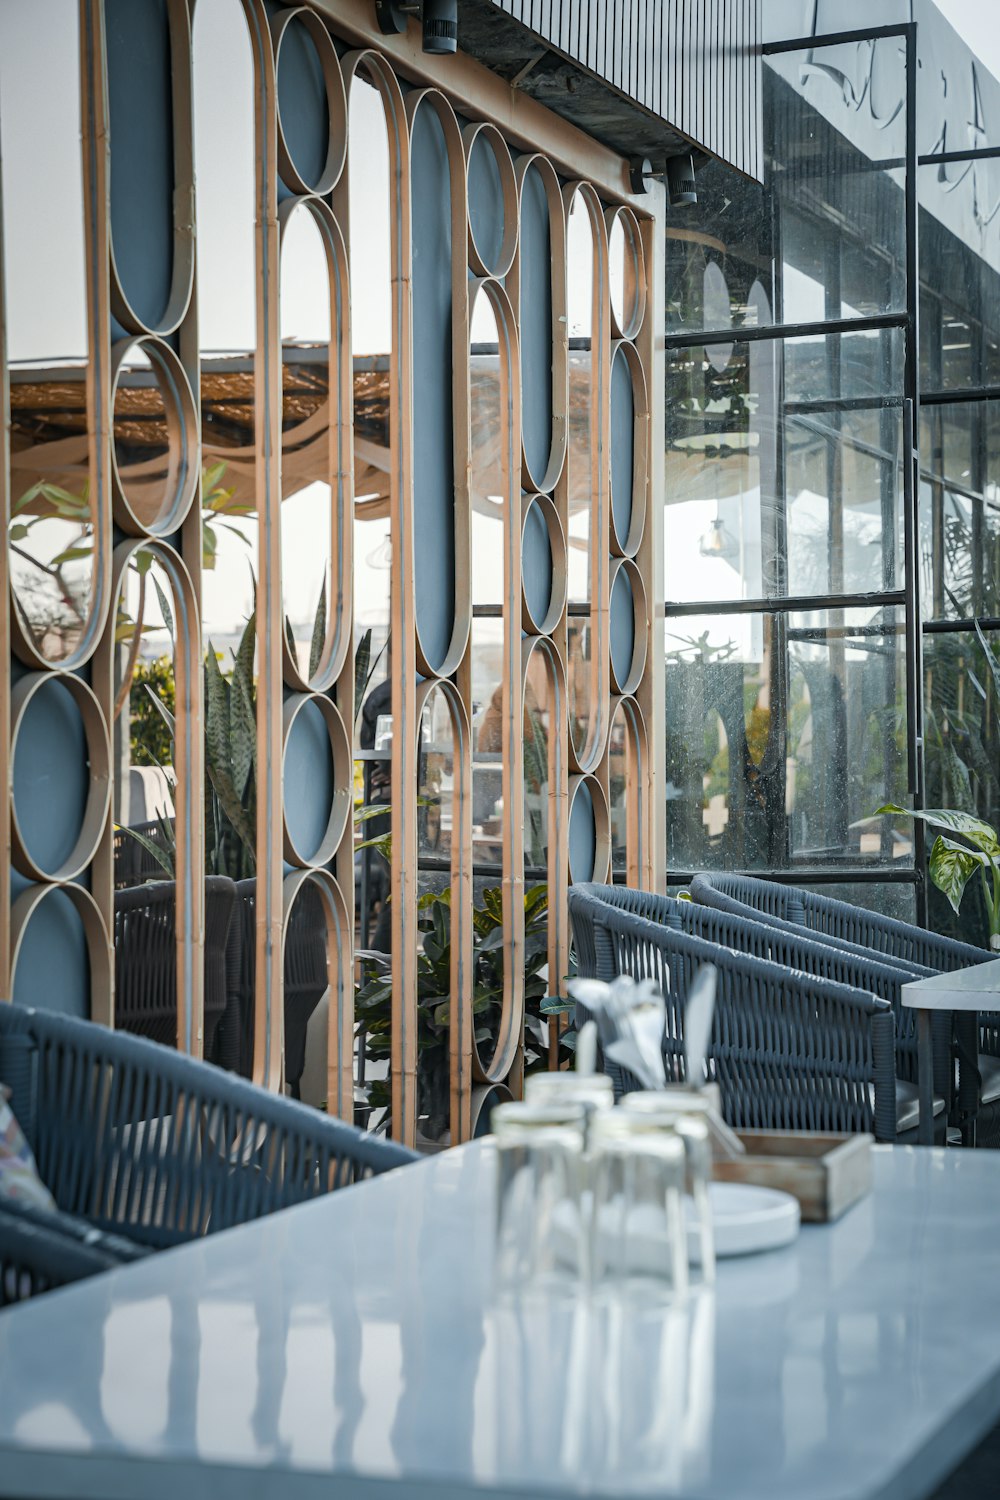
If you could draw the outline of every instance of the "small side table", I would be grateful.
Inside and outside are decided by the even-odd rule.
[[[969,1015],[976,1061],[978,1058],[978,1034],[977,1013],[981,1010],[996,1010],[1000,1004],[1000,959],[905,984],[902,988],[902,1004],[917,1010],[919,1089],[920,1114],[918,1139],[921,1145],[933,1145],[933,1083],[932,1016],[935,1011],[958,1011]],[[966,1144],[975,1144],[975,1120],[973,1116]]]

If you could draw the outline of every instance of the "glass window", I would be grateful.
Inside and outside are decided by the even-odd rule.
[[[902,610],[852,611],[669,618],[665,621],[668,868],[675,870],[800,868],[891,864],[912,861],[912,836],[906,823],[896,829],[872,815],[882,803],[906,798],[905,644]]]

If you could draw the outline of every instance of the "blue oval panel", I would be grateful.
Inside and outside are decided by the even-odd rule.
[[[63,890],[54,890],[38,906],[24,930],[14,976],[13,999],[16,1004],[53,1011],[86,1019],[90,1017],[89,961],[86,937],[81,918],[68,895]]]
[[[631,523],[633,503],[634,429],[635,420],[632,375],[625,353],[619,348],[613,361],[611,379],[611,497],[615,528],[619,540],[624,546]]]
[[[568,834],[570,874],[573,882],[588,881],[593,878],[596,856],[596,820],[591,791],[586,781],[580,783],[573,801]]]
[[[529,167],[523,179],[521,194],[520,243],[520,312],[522,408],[522,438],[525,456],[532,474],[540,483],[549,460],[552,441],[552,311],[551,256],[549,212],[543,179],[535,167]]]
[[[166,0],[105,0],[108,94],[112,148],[110,186],[111,225],[115,260],[122,288],[134,312],[149,327],[161,324],[169,302],[173,271],[173,210],[174,170],[170,32]]]
[[[489,140],[482,132],[475,138],[468,166],[469,217],[474,240],[484,262],[491,271],[497,268],[503,243],[505,225],[501,174],[495,153]]]
[[[528,509],[525,521],[522,548],[522,579],[525,599],[533,619],[537,622],[541,622],[549,610],[551,601],[553,568],[551,540],[542,504],[535,500]]]
[[[13,770],[14,803],[24,843],[31,858],[45,871],[57,870],[70,857],[82,829],[89,786],[88,752],[83,720],[74,698],[62,682],[49,680],[35,693],[20,721]]]
[[[312,186],[320,181],[327,159],[330,125],[327,93],[321,58],[305,25],[297,17],[289,23],[282,35],[277,76],[277,90],[282,129],[289,154],[304,182]],[[280,196],[288,196],[294,189],[288,189]]]
[[[320,848],[328,824],[335,790],[333,758],[325,721],[318,705],[310,701],[296,716],[284,751],[283,788],[285,821],[290,835],[300,853],[308,860]]]
[[[633,592],[627,568],[623,566],[617,572],[612,589],[610,604],[610,642],[611,658],[615,675],[619,683],[624,683],[631,672],[635,649],[635,617]]]
[[[436,669],[444,663],[452,639],[455,607],[455,542],[451,322],[452,257],[450,171],[443,127],[434,109],[426,105],[415,112],[411,144],[413,267],[413,462],[414,476],[416,623],[428,665]]]

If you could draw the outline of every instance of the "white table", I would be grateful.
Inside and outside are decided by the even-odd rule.
[[[934,1013],[940,1011],[976,1013],[1000,1008],[1000,959],[905,984],[902,988],[902,1004],[918,1011],[918,1063],[920,1098],[919,1138],[921,1144],[933,1144],[933,1080],[932,1021]],[[973,1017],[971,1030],[975,1045],[978,1050],[978,1029]],[[975,1124],[973,1119],[968,1144],[974,1144]]]
[[[465,1497],[654,1495],[703,1500],[913,1500],[928,1495],[1000,1417],[1000,1163],[994,1154],[878,1148],[874,1193],[832,1227],[806,1227],[794,1247],[721,1266],[717,1292],[676,1311],[588,1310],[569,1301],[515,1308],[489,1304],[493,1151],[481,1143],[48,1296],[0,1316],[0,1494],[77,1500],[341,1500],[345,1496],[443,1500]]]

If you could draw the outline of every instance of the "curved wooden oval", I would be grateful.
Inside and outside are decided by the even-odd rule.
[[[16,971],[25,932],[32,917],[42,903],[55,892],[63,892],[70,900],[80,916],[88,947],[91,1008],[90,1020],[108,1027],[113,1026],[114,964],[110,937],[101,912],[94,898],[83,886],[71,881],[64,883],[50,883],[28,886],[12,903],[10,914],[11,960],[9,994],[13,995]]]
[[[551,429],[548,453],[540,466],[537,455],[529,456],[522,437],[522,485],[528,490],[548,494],[555,489],[565,464],[567,431],[568,371],[566,329],[566,210],[558,177],[549,159],[537,154],[519,157],[515,167],[518,196],[518,244],[508,286],[520,330],[522,363],[521,384],[526,400],[530,382],[525,378],[524,362],[531,338],[529,356],[551,363]],[[540,177],[548,212],[548,248],[540,260],[544,260],[549,281],[547,299],[543,287],[542,303],[548,303],[550,317],[539,316],[534,288],[526,286],[524,206],[525,183],[530,169]]]
[[[279,169],[282,179],[294,194],[325,196],[333,190],[344,168],[347,152],[347,100],[344,80],[339,59],[330,34],[319,15],[308,6],[292,6],[269,17],[274,51],[275,97]],[[296,166],[287,142],[281,116],[280,95],[280,73],[281,49],[289,24],[298,20],[309,34],[321,63],[325,84],[329,117],[329,136],[327,156],[319,181],[310,183],[304,179]]]
[[[589,538],[591,561],[589,616],[591,628],[590,693],[591,713],[586,739],[581,750],[570,735],[570,761],[579,773],[590,773],[599,762],[607,739],[610,690],[609,638],[610,560],[608,547],[610,386],[610,324],[607,255],[607,234],[602,205],[594,187],[584,182],[566,183],[562,191],[568,225],[574,199],[579,196],[588,213],[593,241],[593,276],[591,330],[591,451],[589,456],[591,477],[591,504]],[[567,459],[560,486],[563,493],[560,514],[566,525],[569,470],[569,437],[567,433]]]
[[[609,612],[609,644],[608,657],[613,687],[616,694],[630,695],[635,692],[641,680],[645,666],[648,619],[646,593],[640,571],[632,559],[624,558],[613,561],[611,573],[611,606]],[[611,642],[614,625],[613,619],[615,582],[624,571],[631,591],[634,635],[632,654],[628,672],[623,674],[616,670]]]
[[[518,188],[511,156],[506,142],[496,126],[489,123],[472,123],[461,130],[466,163],[468,215],[468,246],[469,264],[476,277],[492,277],[502,280],[511,268],[518,243]],[[497,167],[500,185],[500,201],[503,213],[503,226],[499,250],[491,261],[477,240],[473,224],[474,212],[472,185],[472,161],[478,142],[491,151]]]
[[[476,1050],[477,1076],[492,1083],[506,1076],[516,1060],[523,1026],[524,973],[523,968],[524,933],[523,888],[523,705],[521,687],[521,583],[520,554],[522,526],[519,477],[520,433],[520,373],[513,307],[501,283],[488,278],[474,285],[470,302],[470,327],[477,297],[488,298],[497,329],[500,415],[499,461],[504,514],[502,693],[501,720],[503,823],[501,850],[502,886],[504,894],[504,998],[497,1041],[492,1059],[485,1064]]]
[[[613,338],[629,340],[635,339],[643,324],[646,307],[646,285],[645,260],[638,220],[630,207],[624,206],[607,209],[605,215],[609,246],[609,305]],[[623,307],[617,308],[610,262],[613,256],[612,242],[616,226],[620,227],[624,237],[623,270]]]
[[[337,852],[347,827],[352,805],[352,759],[350,742],[341,715],[330,697],[319,692],[290,695],[283,705],[282,725],[283,729],[282,780],[285,780],[285,758],[296,719],[309,703],[314,703],[322,714],[328,737],[332,764],[333,793],[325,831],[317,849],[311,854],[299,849],[291,833],[283,810],[283,848],[286,862],[311,871],[329,863]]]
[[[608,873],[611,849],[610,828],[606,795],[600,781],[591,773],[570,776],[568,794],[567,837],[568,846],[567,875],[571,884],[578,881],[603,883]],[[592,873],[584,875],[573,873],[570,835],[574,804],[584,786],[589,792],[594,815],[595,835],[594,867]]]
[[[647,790],[652,785],[648,735],[640,706],[634,697],[613,699],[609,748],[614,735],[615,725],[620,716],[626,726],[628,757],[626,792],[626,879],[629,887],[651,889],[651,848],[648,833],[649,812]]]
[[[188,515],[199,489],[199,422],[193,393],[181,362],[170,346],[155,336],[141,335],[118,342],[111,350],[111,411],[112,415],[111,456],[113,509],[115,521],[130,536],[155,538],[173,535]],[[145,353],[155,374],[163,398],[168,431],[167,488],[173,492],[173,501],[153,526],[144,524],[129,500],[119,466],[114,441],[114,404],[122,371],[130,351],[137,348]]]
[[[326,249],[330,281],[331,331],[328,372],[329,405],[327,481],[330,487],[330,551],[331,579],[326,641],[316,673],[307,681],[289,646],[286,632],[282,630],[282,659],[285,682],[301,691],[329,691],[341,673],[350,650],[352,636],[350,604],[353,566],[353,433],[352,418],[353,374],[350,341],[350,299],[348,257],[343,237],[331,210],[315,197],[286,199],[279,208],[279,232],[282,239],[293,212],[309,212],[318,225]],[[282,433],[282,455],[297,441],[306,442],[315,434],[317,420],[313,417]]]
[[[282,887],[283,918],[282,929],[282,962],[284,958],[284,939],[295,900],[306,883],[312,884],[320,891],[327,924],[327,968],[329,1003],[327,1042],[327,1113],[354,1122],[353,1077],[354,1017],[352,958],[353,936],[347,905],[337,881],[328,870],[302,869],[285,875]],[[284,1044],[282,1011],[281,1072],[284,1077]]]
[[[471,530],[468,488],[469,440],[468,331],[469,298],[465,258],[467,213],[465,163],[461,132],[450,102],[436,89],[424,89],[407,95],[406,112],[410,133],[410,162],[414,249],[422,210],[435,205],[434,196],[417,192],[414,177],[421,160],[421,111],[433,111],[445,139],[450,190],[450,266],[438,265],[438,274],[448,281],[449,294],[433,296],[422,278],[435,272],[434,257],[414,255],[412,291],[413,323],[413,415],[414,618],[418,669],[426,677],[454,675],[466,651],[471,617],[469,562]],[[430,640],[426,601],[441,592],[433,571],[450,520],[453,532],[452,558],[444,558],[444,577],[451,584],[452,614],[448,643],[441,648]],[[421,368],[422,359],[438,344],[437,370]],[[451,352],[445,360],[441,340],[450,323]],[[452,473],[434,473],[446,453]],[[450,433],[447,429],[449,413],[441,398],[445,390],[450,391]],[[422,613],[422,578],[429,590]]]
[[[648,454],[650,419],[647,384],[641,360],[636,348],[631,342],[620,342],[612,346],[610,403],[610,458],[611,486],[609,512],[611,551],[618,556],[635,557],[641,544],[646,520],[648,498]],[[633,415],[632,456],[629,478],[631,485],[631,502],[628,526],[625,535],[621,536],[615,515],[615,441],[614,398],[616,370],[622,362],[630,377]]]
[[[110,735],[97,697],[81,677],[67,671],[29,672],[13,685],[10,696],[11,720],[9,761],[10,777],[11,860],[18,872],[33,881],[56,882],[73,881],[81,874],[96,853],[107,823],[111,789],[110,771],[111,753]],[[79,710],[86,738],[90,771],[90,783],[79,833],[71,853],[59,867],[50,870],[43,868],[32,856],[20,824],[13,786],[19,733],[30,702],[51,683],[59,684],[69,692]]]
[[[415,633],[409,626],[414,588],[414,521],[412,499],[412,425],[404,416],[410,409],[412,328],[409,140],[405,105],[399,82],[383,57],[371,50],[359,50],[340,59],[348,94],[356,74],[362,73],[378,91],[385,117],[390,164],[392,324],[393,334],[390,355],[390,430],[389,509],[393,556],[390,603],[393,638],[393,718],[401,730],[393,735],[392,758],[393,785],[415,789],[418,673]],[[392,1119],[397,1138],[411,1144],[416,1138],[416,1063],[417,921],[416,884],[411,875],[416,860],[417,830],[415,796],[397,799],[393,808],[393,842],[396,855],[390,881],[392,894],[393,1014],[402,1024],[394,1026],[392,1041]],[[348,187],[349,165],[333,197],[339,222],[348,224],[348,241],[351,245]]]
[[[526,694],[530,668],[535,657],[540,655],[545,664],[552,704],[548,750],[549,800],[548,819],[548,960],[550,977],[569,974],[570,956],[570,934],[565,875],[568,868],[569,803],[568,788],[568,709],[565,671],[556,643],[543,637],[527,638],[522,640],[522,698]],[[558,1023],[554,1020],[550,1025],[552,1057],[557,1056]]]
[[[166,307],[158,321],[144,321],[135,310],[123,285],[116,260],[113,233],[109,227],[110,293],[111,312],[122,328],[131,333],[163,336],[175,332],[187,313],[194,285],[195,235],[192,91],[192,52],[189,10],[185,0],[165,0],[169,31],[174,177],[172,200],[173,248],[171,286]],[[108,210],[110,227],[110,182]]]
[[[474,982],[472,908],[472,777],[471,732],[464,704],[453,682],[432,679],[418,684],[415,708],[414,760],[418,760],[422,712],[435,691],[443,694],[449,710],[454,745],[451,869],[451,1005],[450,1009],[451,1133],[453,1142],[467,1138],[469,1127],[469,1101],[473,1075],[478,1077],[478,1055],[474,1040],[473,989]],[[417,1021],[415,1005],[402,1012],[396,1008],[394,996],[392,1055],[406,1054],[405,1038],[395,1036],[397,1026],[412,1028],[415,1045]],[[417,885],[415,871],[411,881],[415,891]]]
[[[176,949],[178,1048],[192,1055],[202,1056],[204,961],[204,835],[203,810],[204,754],[202,720],[203,668],[200,615],[193,581],[181,556],[162,540],[123,541],[115,550],[112,562],[113,598],[117,603],[130,562],[137,552],[150,552],[166,573],[171,585],[174,614],[174,661],[175,695],[174,726],[175,813]],[[113,841],[109,835],[95,864],[94,891],[109,931],[113,933]],[[95,659],[96,692],[113,711],[115,684],[114,658],[118,647],[113,626],[108,626]]]
[[[521,556],[522,590],[522,628],[531,635],[549,636],[562,618],[566,600],[566,539],[557,508],[547,495],[524,495],[522,499],[522,533]],[[548,608],[540,618],[536,617],[530,605],[524,584],[525,560],[528,550],[526,545],[529,516],[534,509],[542,516],[548,534],[551,562],[551,588]]]

